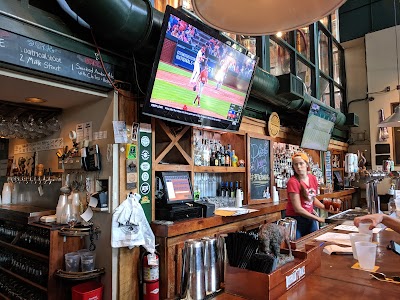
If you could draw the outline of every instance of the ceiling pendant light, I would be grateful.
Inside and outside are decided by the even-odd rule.
[[[394,113],[390,116],[378,124],[377,127],[400,127],[400,78],[399,65],[398,44],[397,23],[397,17],[396,0],[393,0],[394,8],[394,12],[395,34],[396,55],[397,79],[397,84],[396,89],[398,94],[399,104],[394,110]]]
[[[192,0],[192,6],[197,16],[205,23],[219,30],[242,35],[250,35],[254,36],[263,35],[270,35],[280,31],[286,32],[303,27],[315,22],[332,13],[340,7],[346,0],[278,0],[253,0],[249,1],[237,0]]]

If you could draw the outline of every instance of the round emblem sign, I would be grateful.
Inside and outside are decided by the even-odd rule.
[[[140,193],[143,195],[147,195],[150,191],[150,187],[149,183],[145,182],[146,183],[142,183],[140,187]]]
[[[148,181],[149,179],[149,173],[147,172],[143,172],[141,176],[141,179],[144,181]]]
[[[148,160],[150,158],[150,154],[149,151],[145,150],[143,150],[141,154],[142,159],[144,160]]]
[[[142,164],[141,162],[140,169],[145,172],[148,171],[149,171],[150,167],[150,164],[147,162],[143,162]]]
[[[276,112],[272,112],[270,116],[268,122],[268,128],[269,134],[271,137],[275,137],[279,134],[280,130],[280,120],[279,116]]]
[[[149,146],[150,142],[150,141],[149,137],[145,136],[144,135],[141,139],[141,145],[145,147]]]

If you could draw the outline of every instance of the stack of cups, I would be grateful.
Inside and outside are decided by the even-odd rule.
[[[60,224],[62,223],[61,217],[65,206],[66,205],[68,200],[67,199],[67,195],[65,194],[63,194],[59,196],[59,198],[58,203],[56,209],[56,213],[57,223]]]
[[[68,272],[79,272],[79,267],[80,257],[79,253],[75,252],[71,252],[66,254],[65,255],[65,270]]]
[[[79,253],[81,262],[81,268],[82,272],[94,271],[95,261],[95,256],[94,252],[90,251],[87,249],[82,249],[77,251]]]
[[[377,248],[377,244],[370,242],[359,241],[354,243],[357,251],[358,260],[360,267],[361,268],[365,270],[373,271],[375,266],[376,254]]]
[[[359,233],[361,233],[366,234],[370,236],[369,242],[372,242],[373,232],[373,230],[369,228],[372,224],[372,222],[367,220],[361,222],[358,227]]]
[[[355,244],[356,242],[363,241],[370,242],[370,235],[362,233],[350,233],[350,239],[353,253],[353,257],[354,259],[358,259],[357,252],[357,248],[356,250]]]
[[[11,183],[4,183],[2,193],[2,198],[1,196],[2,202],[2,204],[11,204],[11,192],[12,194],[11,187]]]

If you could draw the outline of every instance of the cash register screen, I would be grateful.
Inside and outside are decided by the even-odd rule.
[[[183,203],[188,202],[194,202],[192,188],[189,173],[187,172],[162,172],[162,176],[165,189],[167,204]]]

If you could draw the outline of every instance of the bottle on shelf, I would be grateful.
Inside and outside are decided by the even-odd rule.
[[[232,157],[231,161],[232,163],[232,167],[237,167],[238,165],[238,158],[235,153],[235,150],[232,150]]]
[[[229,183],[227,180],[226,185],[226,192],[225,197],[230,197],[230,195],[231,191],[229,187]]]
[[[230,197],[233,198],[235,197],[235,190],[233,186],[233,182],[231,180],[230,185]]]
[[[230,152],[227,148],[225,151],[225,166],[229,167],[231,165],[230,156]]]
[[[225,182],[221,182],[221,189],[220,196],[222,197],[226,197],[226,189],[224,183]]]
[[[222,145],[220,148],[220,166],[225,166],[225,153],[224,148]]]

